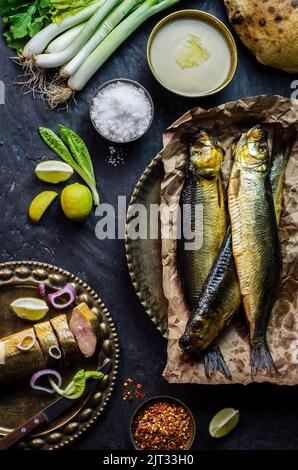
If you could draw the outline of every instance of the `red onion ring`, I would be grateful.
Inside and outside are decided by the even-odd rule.
[[[49,294],[48,295],[48,303],[57,310],[63,310],[67,308],[74,303],[77,294],[76,290],[71,283],[67,283],[64,288],[60,289],[56,292]],[[62,304],[56,303],[56,299],[66,294],[69,296],[69,300],[66,303]]]
[[[46,295],[46,287],[44,283],[40,283],[38,287],[38,290],[41,297],[45,297]]]
[[[55,392],[54,388],[49,388],[37,385],[36,386],[36,381],[41,377],[46,375],[50,375],[54,376],[57,380],[57,385],[60,389],[62,383],[62,379],[60,373],[53,369],[44,369],[35,373],[32,377],[30,381],[30,386],[34,389],[44,391],[50,394],[54,394]]]
[[[58,360],[62,357],[62,353],[59,347],[55,345],[53,345],[49,348],[48,352],[51,357],[57,360]]]
[[[36,340],[36,337],[34,333],[27,333],[22,339],[16,346],[19,350],[26,351],[30,350],[34,345]],[[31,338],[31,344],[30,342],[28,346],[23,346],[24,341],[28,338]]]

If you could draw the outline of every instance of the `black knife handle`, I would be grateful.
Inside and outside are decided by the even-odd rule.
[[[42,424],[46,422],[47,420],[43,413],[40,412],[35,415],[29,419],[20,426],[9,433],[4,437],[0,439],[0,450],[6,450],[13,446],[16,443],[22,439]]]

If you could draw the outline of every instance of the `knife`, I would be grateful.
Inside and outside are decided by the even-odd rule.
[[[4,437],[0,439],[0,450],[6,450],[25,437],[42,424],[51,422],[63,413],[77,402],[77,400],[72,400],[62,397],[61,397],[45,408],[24,422],[18,427]],[[102,373],[107,374],[111,368],[112,362],[110,359],[105,359],[102,365],[97,370]],[[95,388],[97,384],[97,379],[89,379],[86,385],[83,397],[85,396]]]

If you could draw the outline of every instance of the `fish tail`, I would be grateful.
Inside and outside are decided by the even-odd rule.
[[[284,161],[286,164],[289,158],[295,141],[297,136],[297,131],[294,125],[287,127],[289,128],[283,128],[281,125],[277,125],[274,130],[273,142],[272,155],[272,162],[278,156],[283,156]]]
[[[278,375],[278,370],[276,366],[269,350],[268,345],[265,339],[264,339],[261,344],[255,345],[252,347],[251,354],[251,362],[252,376],[256,376],[261,369],[265,369],[267,373],[271,376]]]
[[[211,378],[213,374],[217,371],[221,372],[224,376],[224,377],[228,379],[232,379],[230,371],[224,359],[218,344],[214,344],[204,351],[204,362],[205,374],[207,378]]]

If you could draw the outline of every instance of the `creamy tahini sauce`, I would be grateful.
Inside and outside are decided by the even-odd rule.
[[[151,47],[151,63],[156,74],[163,83],[175,91],[188,94],[205,94],[214,90],[223,83],[228,76],[231,65],[231,55],[229,47],[225,39],[219,31],[206,22],[198,20],[186,19],[178,19],[166,25],[156,34]]]

